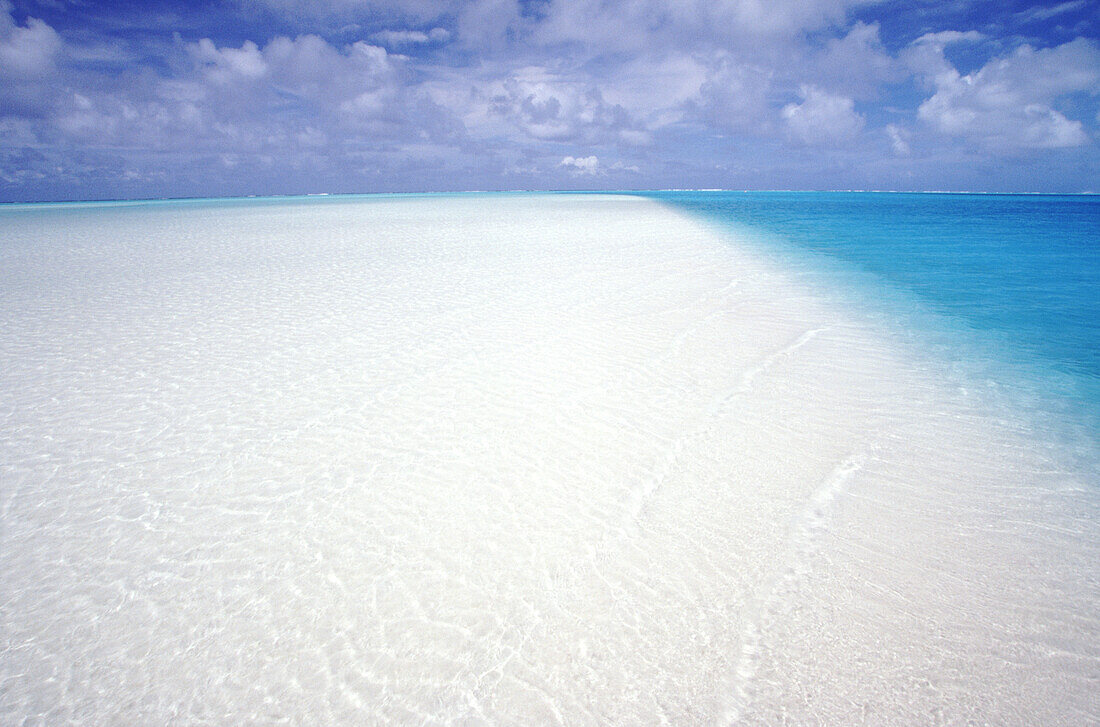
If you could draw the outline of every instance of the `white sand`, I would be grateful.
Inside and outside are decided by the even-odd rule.
[[[713,231],[653,201],[624,197],[504,196],[236,205],[139,206],[4,218],[0,259],[0,722],[6,724],[616,724],[1096,724],[1100,718],[1100,545],[1095,475],[1068,472],[1020,420],[986,412],[916,355]]]

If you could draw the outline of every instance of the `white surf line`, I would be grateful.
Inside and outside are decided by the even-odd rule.
[[[774,352],[768,356],[759,364],[743,373],[739,385],[718,399],[716,407],[720,410],[731,400],[750,391],[753,383],[758,376],[772,367],[782,358],[788,357],[793,353],[808,343],[821,333],[828,331],[831,327],[823,327],[806,331],[790,344]]]
[[[765,595],[754,618],[750,617],[742,631],[741,649],[730,694],[733,703],[717,723],[721,725],[735,725],[751,704],[754,694],[754,681],[758,667],[762,639],[769,629],[782,615],[789,596],[796,592],[800,581],[808,572],[808,562],[817,549],[821,532],[825,529],[832,514],[832,505],[848,486],[852,478],[863,469],[870,455],[865,452],[858,452],[850,455],[837,465],[812,494],[800,516],[792,528],[789,543],[790,555],[784,567],[764,586]]]
[[[704,325],[712,318],[723,313],[729,312],[730,309],[727,302],[729,294],[738,288],[743,280],[739,278],[734,278],[722,288],[709,296],[720,301],[720,304],[706,315],[687,326],[678,334],[672,343],[665,351],[660,360],[664,361],[676,353],[678,353],[689,336]]]
[[[628,515],[626,526],[630,527],[636,522],[649,502],[669,476],[680,459],[687,444],[692,440],[705,435],[713,429],[715,420],[727,414],[731,402],[750,392],[757,377],[770,369],[780,360],[787,357],[807,344],[821,333],[828,331],[829,327],[808,330],[801,334],[796,340],[766,356],[761,362],[743,373],[738,386],[728,390],[716,398],[703,424],[674,440],[666,452],[666,456],[655,472],[640,485],[634,487],[628,500]],[[732,289],[732,284],[722,291]]]

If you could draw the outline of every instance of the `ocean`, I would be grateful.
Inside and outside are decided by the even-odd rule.
[[[1005,406],[1028,411],[1052,433],[1086,450],[1096,446],[1100,425],[1100,196],[845,192],[663,192],[646,194],[737,233],[764,254],[850,307],[856,307],[928,352],[931,358],[954,369],[960,382],[982,385]]]
[[[622,193],[345,196],[0,206],[0,724],[203,724],[1096,724],[1100,644],[1100,484],[1097,477],[1097,202],[1095,198],[806,193]]]

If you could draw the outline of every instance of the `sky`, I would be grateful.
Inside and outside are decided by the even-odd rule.
[[[849,189],[1100,192],[1100,0],[1032,4],[1005,0],[468,0],[131,0],[0,0],[0,201],[64,200],[321,193],[539,189]]]

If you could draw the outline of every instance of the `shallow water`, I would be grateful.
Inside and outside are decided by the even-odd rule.
[[[1100,428],[1100,196],[798,192],[662,192],[649,195],[737,233],[792,272],[833,292],[845,292],[844,304],[881,316],[880,325],[916,338],[921,346],[964,370],[966,379],[1010,387],[1014,406],[1050,416],[1050,426],[1077,424],[1077,437],[1095,442]]]
[[[477,195],[451,197],[341,198],[11,208],[0,211],[0,573],[0,720],[6,723],[587,724],[961,723],[1088,724],[1097,721],[1100,562],[1095,471],[1079,468],[1029,412],[1000,408],[873,308],[846,308],[817,278],[769,253],[756,237],[708,226],[662,202],[626,196]]]

